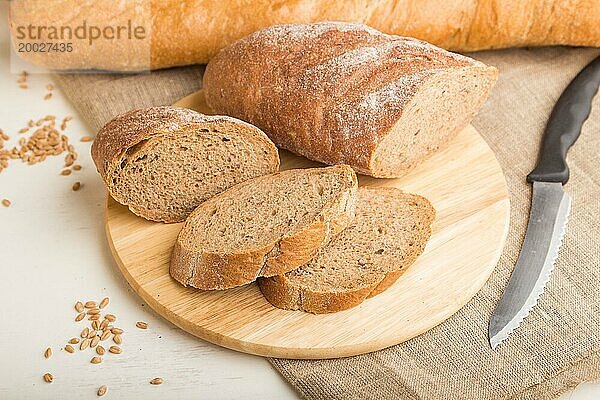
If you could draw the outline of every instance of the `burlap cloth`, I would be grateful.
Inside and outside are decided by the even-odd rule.
[[[545,48],[496,51],[472,54],[476,58],[500,68],[500,79],[484,108],[473,123],[494,151],[504,170],[511,196],[511,227],[504,251],[493,275],[476,297],[450,319],[428,332],[405,343],[377,352],[351,358],[321,361],[272,359],[272,363],[303,397],[314,399],[550,399],[583,381],[600,379],[600,94],[594,101],[595,106],[579,140],[568,154],[571,178],[565,189],[573,196],[573,206],[567,231],[555,270],[539,303],[519,329],[495,352],[490,349],[487,336],[488,321],[513,268],[524,236],[532,191],[525,181],[526,174],[533,168],[541,135],[550,111],[563,89],[583,66],[600,53],[597,49]],[[203,67],[189,67],[136,76],[84,75],[55,77],[58,83],[94,131],[115,114],[136,107],[172,103],[199,88]]]

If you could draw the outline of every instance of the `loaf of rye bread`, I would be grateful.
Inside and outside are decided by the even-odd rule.
[[[311,261],[299,268],[285,274],[258,280],[261,291],[268,301],[277,307],[292,310],[301,310],[319,314],[339,311],[356,306],[366,299],[382,292],[394,283],[416,259],[423,251],[431,233],[431,225],[435,216],[435,211],[429,202],[423,197],[405,193],[395,188],[361,187],[358,191],[355,221],[320,251]]]
[[[132,212],[149,220],[167,222],[181,222],[202,202],[236,184],[255,177],[276,172],[279,167],[279,158],[277,149],[261,130],[249,124],[229,117],[202,115],[192,110],[175,107],[155,107],[130,111],[113,119],[98,132],[91,150],[93,159],[109,193],[118,202],[129,207]]]
[[[217,54],[206,67],[203,84],[207,103],[215,112],[233,116],[257,125],[280,147],[327,164],[349,164],[358,172],[378,177],[399,177],[446,143],[470,122],[484,102],[497,78],[497,70],[473,59],[446,51],[418,40],[384,34],[361,24],[325,22],[315,24],[283,25],[266,28],[234,43]]]
[[[170,273],[179,283],[206,290],[231,288],[255,281],[258,277],[282,274],[308,262],[321,247],[350,224],[354,216],[357,185],[356,175],[350,167],[341,165],[333,167],[289,170],[252,179],[237,185],[202,203],[187,219],[177,239],[171,258]]]

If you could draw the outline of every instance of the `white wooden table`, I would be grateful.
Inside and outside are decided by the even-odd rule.
[[[30,119],[36,120],[49,114],[62,118],[67,115],[76,116],[66,131],[79,154],[83,170],[67,177],[59,175],[64,157],[52,157],[42,164],[30,167],[15,160],[0,176],[0,199],[7,198],[13,203],[9,208],[0,207],[0,399],[50,399],[95,398],[98,387],[104,384],[108,386],[107,398],[182,399],[294,399],[298,396],[265,359],[224,349],[190,336],[153,313],[128,286],[110,256],[103,229],[104,190],[89,155],[90,144],[78,140],[89,133],[70,105],[56,89],[51,100],[43,101],[49,79],[48,75],[30,75],[28,90],[20,89],[9,67],[9,39],[7,29],[7,3],[2,1],[0,8],[0,127],[11,136],[11,146],[18,130]],[[119,317],[117,325],[125,329],[122,354],[105,356],[102,364],[90,365],[91,351],[68,354],[63,349],[67,339],[76,336],[82,328],[74,322],[73,304],[78,300],[99,300],[106,296],[112,299],[108,309]],[[584,384],[563,398],[575,400],[600,398],[600,384]],[[150,325],[146,332],[135,328],[136,321],[145,321]],[[162,377],[165,382],[157,387],[148,383],[153,377]],[[47,372],[53,373],[54,383],[44,383],[42,375]],[[46,347],[52,347],[54,354],[48,361],[42,355]],[[70,187],[76,180],[84,184],[80,191],[74,193]]]

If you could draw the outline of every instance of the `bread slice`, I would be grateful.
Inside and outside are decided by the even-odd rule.
[[[362,24],[339,22],[320,22],[311,24],[293,24],[273,26],[258,31],[224,49],[208,63],[203,79],[203,87],[207,103],[214,111],[239,118],[258,126],[280,147],[327,164],[348,164],[361,173],[383,178],[400,177],[446,144],[471,121],[483,104],[497,79],[497,69],[465,56],[455,54],[416,39],[385,34]]]
[[[261,130],[247,123],[230,117],[202,115],[192,110],[174,107],[156,107],[131,111],[115,118],[102,128],[97,135],[92,147],[92,156],[110,194],[118,202],[129,207],[132,212],[146,219],[171,223],[183,221],[200,203],[236,184],[255,177],[276,172],[279,167],[279,158],[277,149]]]
[[[271,276],[285,273],[309,261],[320,247],[350,224],[354,216],[357,185],[356,175],[348,165],[324,168],[290,170],[253,179],[240,184],[201,204],[188,218],[177,239],[172,256],[170,273],[180,283],[202,289],[226,289],[249,283],[261,276]]]
[[[358,191],[358,200],[356,208],[356,218],[350,226],[319,251],[314,259],[297,269],[282,275],[258,280],[261,291],[268,301],[277,307],[290,310],[301,310],[317,314],[340,311],[356,306],[368,298],[380,293],[392,285],[423,251],[431,233],[431,225],[435,216],[435,211],[431,204],[423,197],[405,193],[395,188],[375,188],[361,187]]]

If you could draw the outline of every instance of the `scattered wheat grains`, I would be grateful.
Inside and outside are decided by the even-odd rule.
[[[84,350],[88,348],[90,343],[90,339],[86,338],[81,342],[80,349],[80,350]]]
[[[54,95],[50,92],[48,93],[44,96],[44,100],[48,100],[52,98],[53,96]]]
[[[46,349],[44,353],[44,357],[47,359],[49,359],[52,355],[52,350],[50,347]]]
[[[87,136],[83,136],[80,140],[82,142],[90,142],[94,139],[90,136],[86,135]]]
[[[108,297],[106,297],[102,299],[98,306],[101,309],[105,308],[109,303],[109,301],[110,301]]]
[[[118,334],[122,334],[124,331],[120,328],[119,328],[116,327],[111,329],[111,332],[116,335]]]
[[[78,322],[84,319],[85,318],[85,314],[84,313],[80,313],[80,315],[79,313],[75,319],[76,322]]]
[[[64,176],[68,176],[73,172],[69,169],[63,169],[60,174],[60,175]]]
[[[96,353],[99,355],[104,355],[105,353],[105,348],[103,346],[99,345],[96,348]]]
[[[48,373],[45,373],[43,376],[44,381],[48,383],[52,383],[53,382],[53,378],[52,374]]]
[[[106,329],[110,321],[106,319],[105,318],[99,326],[99,329],[105,330],[105,327]]]
[[[8,199],[3,199],[2,201],[2,205],[7,208],[10,207],[11,203]]]
[[[110,346],[108,351],[111,353],[116,354],[121,354],[122,351],[120,347],[116,346]]]
[[[103,385],[98,389],[97,394],[99,397],[105,395],[107,391],[107,386],[105,385]]]
[[[92,309],[97,307],[97,306],[96,302],[92,301],[87,301],[84,305],[85,308]]]
[[[75,182],[72,187],[72,190],[75,191],[79,191],[79,190],[81,187],[81,183],[79,182]]]
[[[96,320],[97,321],[92,321],[91,325],[94,330],[99,330],[100,328],[99,322]]]
[[[70,339],[68,343],[73,344],[78,344],[80,342],[79,338],[75,338],[75,337],[71,339]]]
[[[147,329],[148,325],[147,323],[140,321],[139,321],[136,323],[136,327],[140,329]]]
[[[112,314],[106,314],[104,318],[109,321],[111,322],[115,322],[116,320],[116,316]]]
[[[100,316],[98,315],[90,315],[88,318],[88,320],[94,321],[95,320],[99,320]]]
[[[72,169],[75,171],[80,171],[82,168],[82,166],[77,164],[75,165],[73,165]]]
[[[163,379],[159,377],[152,379],[149,383],[153,385],[159,385],[163,383]]]
[[[91,332],[90,330],[87,336],[88,339],[92,339],[95,335],[96,337],[97,332],[95,330],[91,330]]]
[[[111,332],[107,330],[106,332],[105,330],[101,336],[101,340],[103,341],[109,338],[109,337],[111,333]]]
[[[73,347],[69,344],[68,343],[65,347],[65,350],[69,353],[74,353],[75,351]]]
[[[89,328],[87,327],[85,328],[81,331],[80,336],[82,338],[86,338],[88,336],[89,332]]]
[[[75,306],[75,310],[79,313],[83,312],[84,308],[83,304],[82,303],[78,301],[79,302],[76,302]]]
[[[117,344],[122,344],[122,339],[121,335],[117,335],[119,334],[115,335],[114,334],[113,341]]]
[[[102,358],[98,356],[94,356],[91,360],[90,362],[93,364],[98,364],[102,362]]]

